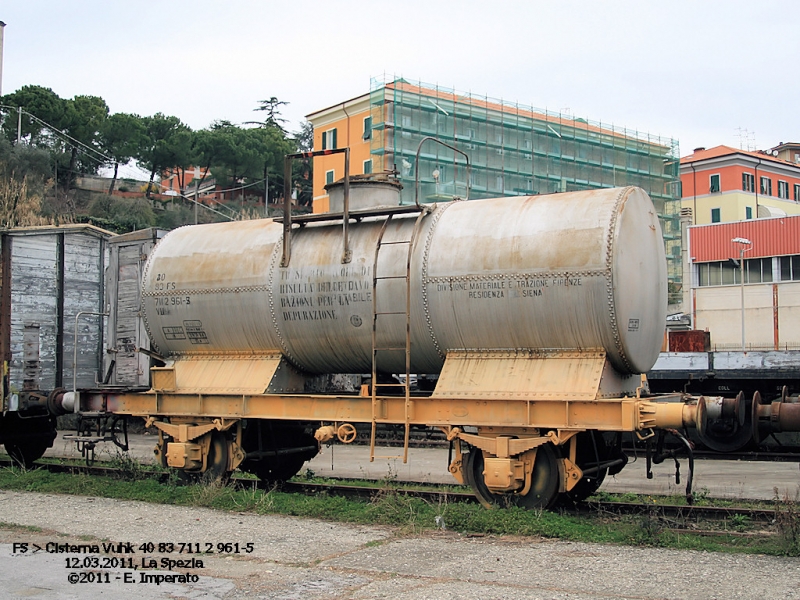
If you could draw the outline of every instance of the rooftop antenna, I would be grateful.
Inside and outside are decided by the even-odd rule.
[[[739,145],[741,150],[751,151],[755,151],[756,147],[755,140],[755,132],[751,132],[744,128],[738,127],[734,130],[738,133],[734,134],[739,138]]]
[[[740,150],[744,150],[744,142],[747,136],[747,130],[740,127],[735,128],[735,132],[736,131],[735,135],[739,140],[739,146]]]

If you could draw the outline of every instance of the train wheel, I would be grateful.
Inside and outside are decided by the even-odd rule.
[[[247,469],[256,475],[260,480],[270,483],[280,483],[292,478],[300,471],[305,462],[315,455],[308,451],[295,454],[284,454],[274,457],[263,458],[250,464]],[[318,447],[316,439],[311,434],[301,433],[292,439],[292,445],[281,448],[285,450]]]
[[[253,467],[254,474],[262,481],[269,483],[281,483],[291,478],[299,472],[305,462],[305,458],[298,456],[287,456],[280,460],[262,460]]]
[[[595,466],[598,460],[602,462],[608,460],[609,450],[601,433],[585,431],[577,434],[576,465],[583,470]],[[596,492],[602,484],[609,469],[602,469],[595,474],[588,476],[583,476],[577,484],[570,491],[559,494],[558,503],[569,505],[581,502]],[[562,447],[568,456],[569,443]]]
[[[179,467],[174,470],[180,483],[189,484],[207,483],[225,485],[230,478],[232,472],[228,470],[229,457],[229,446],[227,436],[222,432],[216,430],[204,435],[211,436],[205,472],[185,470]],[[161,463],[163,467],[168,468],[165,450],[161,456]],[[165,441],[165,445],[170,441],[168,437]]]
[[[532,473],[532,483],[529,492],[525,495],[510,493],[503,493],[497,494],[489,490],[485,484],[483,473],[484,467],[483,452],[476,448],[472,448],[470,452],[465,455],[463,470],[465,481],[470,485],[479,501],[486,507],[499,506],[516,506],[528,509],[543,509],[548,507],[553,503],[557,496],[559,485],[559,470],[555,452],[552,444],[548,443],[538,447]]]
[[[202,481],[212,483],[227,483],[232,472],[228,469],[229,459],[229,445],[228,440],[224,433],[220,431],[213,431],[209,434],[211,437],[206,471],[202,475]]]
[[[18,466],[27,469],[32,468],[34,462],[43,456],[44,452],[52,445],[45,442],[30,441],[25,443],[5,443],[5,449],[11,458],[13,463]]]
[[[43,456],[44,452],[52,446],[57,434],[56,429],[56,420],[52,417],[36,417],[24,418],[15,412],[10,412],[4,415],[0,415],[0,439],[3,439],[6,451],[17,465],[26,468],[31,468],[34,462]]]
[[[293,424],[263,421],[251,421],[247,426],[243,440],[243,449],[252,455],[241,464],[241,469],[254,474],[262,481],[270,483],[280,483],[293,477],[300,471],[304,463],[314,457],[319,452],[319,444],[312,434],[306,433],[304,429]]]

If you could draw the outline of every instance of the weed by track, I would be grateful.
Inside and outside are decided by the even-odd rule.
[[[771,505],[776,511],[775,523],[756,523],[737,515],[722,524],[690,523],[697,531],[686,530],[687,523],[681,523],[681,531],[676,530],[677,522],[660,514],[657,507],[637,515],[617,515],[602,511],[579,515],[555,511],[528,511],[517,508],[500,508],[488,510],[476,504],[450,501],[445,493],[435,502],[407,495],[397,482],[390,479],[382,482],[380,490],[366,501],[321,493],[314,495],[288,493],[276,488],[265,490],[210,484],[188,485],[128,459],[120,459],[126,462],[114,465],[125,472],[125,479],[49,472],[43,469],[26,471],[15,468],[0,468],[0,489],[48,493],[94,496],[185,506],[204,507],[228,511],[308,517],[351,523],[392,526],[399,535],[412,535],[437,530],[445,530],[467,535],[505,535],[553,538],[575,541],[650,546],[669,548],[800,556],[800,506],[795,499],[777,498]]]

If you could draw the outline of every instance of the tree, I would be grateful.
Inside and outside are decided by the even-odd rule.
[[[295,188],[297,192],[297,202],[299,206],[311,208],[313,201],[313,162],[307,159],[300,161],[296,161],[293,165],[293,179],[295,183]],[[313,125],[308,121],[302,121],[300,130],[295,133],[295,142],[298,152],[311,152],[313,149]]]
[[[182,190],[184,183],[184,169],[190,165],[192,156],[192,130],[175,116],[166,116],[161,113],[157,113],[151,117],[143,117],[144,131],[144,136],[135,156],[140,163],[151,171],[149,181],[151,185],[156,173],[171,168],[177,168],[180,173],[180,184]],[[151,186],[149,184],[147,195],[149,199]]]
[[[144,120],[138,114],[116,113],[108,117],[100,132],[99,144],[102,151],[114,159],[114,171],[112,181],[109,187],[108,195],[113,193],[118,175],[119,164],[126,164],[137,155],[138,149],[142,147],[146,138],[146,130]]]
[[[263,122],[255,121],[247,122],[244,124],[255,124],[265,128],[273,127],[279,130],[286,136],[287,133],[283,126],[286,120],[280,116],[279,107],[290,103],[284,101],[280,101],[274,96],[267,100],[262,100],[258,101],[260,106],[253,110],[266,112],[266,117]]]
[[[97,173],[98,167],[102,164],[100,142],[101,133],[110,110],[103,99],[97,96],[89,96],[79,95],[66,102],[63,131],[78,143],[71,143],[71,149],[69,165],[69,173],[71,180],[77,172],[79,152],[85,152],[84,146],[95,150],[96,154],[82,154],[85,158],[81,165],[81,172]]]
[[[301,123],[301,127],[299,131],[295,132],[295,140],[298,152],[309,152],[313,150],[313,137],[314,133],[313,126],[309,121],[305,120]]]
[[[47,220],[42,215],[41,206],[43,197],[52,180],[49,157],[45,151],[25,145],[14,146],[7,140],[0,137],[0,228],[46,224]]]
[[[198,187],[203,184],[212,167],[223,161],[223,157],[229,156],[233,153],[234,137],[233,130],[235,126],[229,121],[214,121],[209,129],[197,131],[194,138],[193,151],[193,161],[195,165],[201,168],[202,176],[198,183]]]
[[[32,115],[58,129],[63,128],[67,109],[66,102],[50,89],[41,86],[29,85],[0,98],[0,104],[12,107],[20,107]],[[21,125],[21,134],[23,138],[29,139],[32,145],[39,145],[42,135],[46,133],[44,143],[49,146],[52,139],[49,130],[45,129],[43,124],[28,116],[23,114]],[[2,129],[6,138],[13,142],[17,142],[18,124],[18,115],[10,112],[4,121]]]
[[[41,188],[47,180],[52,178],[53,170],[50,152],[46,150],[26,145],[15,146],[5,139],[0,137],[0,172],[4,177],[27,178],[29,187],[35,188],[37,192],[42,192]]]
[[[252,128],[246,129],[227,123],[218,124],[214,130],[217,152],[211,165],[213,173],[218,180],[228,182],[229,188],[242,187],[241,194],[244,198],[244,186],[262,181],[265,167],[271,173],[281,174],[283,169],[283,156],[294,151],[292,141],[286,138],[282,130],[276,127]],[[275,177],[270,179],[273,185],[282,182],[282,177]]]

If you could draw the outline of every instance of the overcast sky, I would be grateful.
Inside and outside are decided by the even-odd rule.
[[[786,141],[800,142],[798,119],[800,36],[800,2],[789,0],[657,0],[445,1],[269,0],[96,0],[2,0],[0,20],[6,22],[2,90],[5,94],[29,83],[49,87],[65,99],[82,94],[103,96],[112,112],[175,115],[197,130],[221,118],[239,123],[259,117],[253,111],[259,100],[273,96],[291,103],[282,110],[293,131],[306,114],[369,91],[370,77],[393,75],[552,110],[568,109],[573,115],[679,139],[682,156],[698,146],[741,145],[764,149]]]

